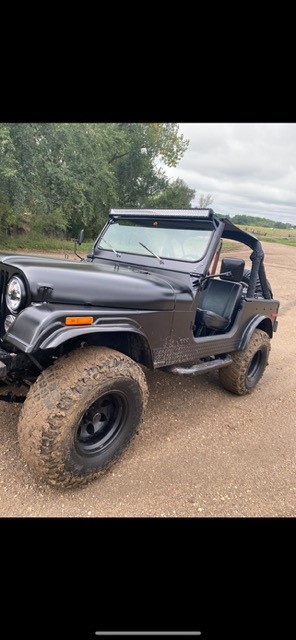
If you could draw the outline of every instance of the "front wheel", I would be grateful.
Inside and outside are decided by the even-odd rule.
[[[36,475],[50,484],[66,487],[81,484],[98,476],[113,464],[128,445],[141,421],[148,397],[148,392],[145,377],[139,365],[123,354],[108,348],[86,347],[63,357],[41,374],[29,392],[22,410],[18,428],[20,449],[28,465]]]
[[[270,348],[270,338],[265,332],[259,329],[255,329],[247,347],[242,351],[238,351],[232,354],[233,361],[230,365],[219,370],[219,376],[222,386],[229,391],[238,395],[244,395],[252,391],[262,376],[267,365]]]

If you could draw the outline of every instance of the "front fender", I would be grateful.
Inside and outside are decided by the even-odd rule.
[[[263,315],[256,315],[247,326],[244,330],[241,339],[238,349],[243,351],[247,346],[256,328],[260,328],[268,334],[271,339],[273,335],[273,327],[272,322],[270,318]]]
[[[71,306],[71,308],[44,303],[39,305],[32,305],[26,308],[19,314],[10,330],[4,335],[4,341],[16,347],[24,353],[29,354],[34,352],[39,349],[44,350],[55,348],[71,339],[88,335],[110,332],[132,332],[140,335],[148,345],[147,337],[141,327],[136,320],[123,316],[111,316],[112,311],[104,310],[104,314],[95,309],[83,309]],[[92,316],[94,320],[92,325],[72,326],[65,326],[65,320],[66,316]]]

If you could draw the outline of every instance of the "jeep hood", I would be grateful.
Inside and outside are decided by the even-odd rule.
[[[100,307],[155,310],[159,309],[168,310],[174,310],[176,297],[188,302],[192,302],[192,292],[189,286],[177,280],[173,282],[157,274],[120,266],[96,264],[92,262],[81,262],[20,255],[16,256],[0,254],[0,261],[4,268],[9,266],[9,276],[14,274],[22,276],[30,293],[30,302],[44,301],[45,288],[47,288],[46,301],[54,303],[69,304]]]

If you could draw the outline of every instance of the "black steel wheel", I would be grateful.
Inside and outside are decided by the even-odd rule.
[[[114,391],[111,393],[105,393],[88,408],[83,415],[78,425],[75,438],[75,444],[77,451],[83,455],[96,455],[101,452],[110,445],[124,427],[125,422],[128,416],[128,402],[126,396],[122,392]]]
[[[257,381],[259,374],[261,378],[263,372],[262,368],[263,362],[265,369],[264,357],[266,354],[265,350],[261,349],[254,354],[249,365],[247,370],[246,381],[249,387],[252,388]]]

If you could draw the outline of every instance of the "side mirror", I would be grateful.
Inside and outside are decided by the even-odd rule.
[[[76,243],[79,245],[81,245],[83,241],[84,237],[84,229],[81,229],[77,238]]]
[[[83,241],[84,237],[84,229],[82,229],[79,233],[79,234],[76,240],[75,239],[74,248],[74,252],[81,261],[85,260],[77,253],[77,245],[81,245]]]
[[[229,258],[227,257],[222,259],[220,273],[220,278],[224,280],[228,280],[238,282],[242,281],[245,265],[245,261],[241,259],[233,258]]]

